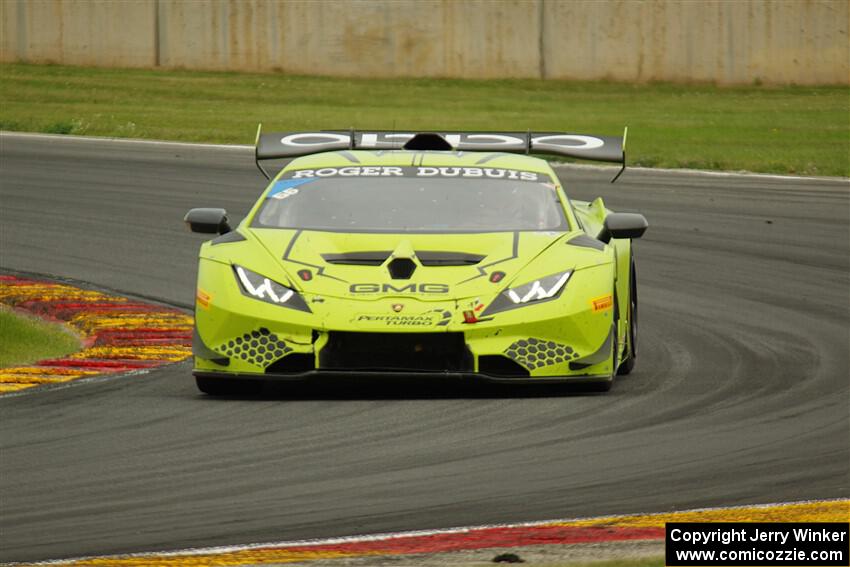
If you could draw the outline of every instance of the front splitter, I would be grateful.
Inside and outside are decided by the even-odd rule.
[[[242,380],[276,382],[316,382],[324,380],[410,380],[425,381],[458,380],[468,382],[533,385],[556,384],[598,384],[612,381],[611,375],[561,376],[533,377],[516,377],[496,376],[472,372],[389,370],[315,370],[299,373],[263,373],[239,373],[217,372],[194,370],[193,375],[197,378],[228,380]]]

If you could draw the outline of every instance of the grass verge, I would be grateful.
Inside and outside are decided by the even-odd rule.
[[[0,308],[0,368],[31,363],[40,360],[59,357],[75,352],[82,347],[79,339],[60,325],[21,315],[5,308]]]
[[[219,72],[108,69],[4,63],[0,67],[0,129],[72,134],[251,144],[258,121],[267,129],[294,130],[365,128],[383,129],[560,130],[581,133],[616,135],[629,125],[628,161],[634,165],[751,171],[790,174],[850,176],[850,87],[718,87],[707,85],[643,84],[526,80],[377,79],[337,78]]]

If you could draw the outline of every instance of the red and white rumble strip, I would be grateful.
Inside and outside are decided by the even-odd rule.
[[[533,522],[516,524],[492,525],[311,540],[215,547],[167,552],[91,557],[35,563],[29,565],[43,565],[77,567],[136,567],[154,565],[161,567],[184,566],[201,567],[267,565],[349,558],[431,554],[493,548],[505,549],[523,546],[557,545],[644,540],[663,540],[666,522],[844,522],[850,520],[850,500],[840,499],[722,508],[712,508],[657,514],[644,514]]]

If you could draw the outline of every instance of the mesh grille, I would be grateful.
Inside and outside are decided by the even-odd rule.
[[[504,352],[507,356],[531,370],[545,366],[562,363],[578,357],[571,347],[551,341],[546,341],[534,338],[527,338],[514,343]]]
[[[219,346],[216,350],[225,353],[228,357],[237,358],[264,368],[293,350],[286,343],[276,335],[264,327],[236,337]]]

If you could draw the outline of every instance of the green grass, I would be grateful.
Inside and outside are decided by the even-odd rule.
[[[771,87],[758,85],[730,88],[702,85],[644,84],[526,80],[354,79],[218,72],[104,69],[48,65],[4,64],[0,66],[0,128],[12,130],[228,143],[252,144],[257,122],[262,122],[267,130],[303,130],[337,128],[414,129],[552,130],[616,135],[629,125],[629,163],[655,167],[682,167],[818,175],[850,176],[850,87]]]
[[[21,315],[4,308],[0,308],[0,368],[31,363],[40,360],[59,357],[72,353],[80,349],[81,344],[78,338],[58,324],[49,323],[42,320]]]

